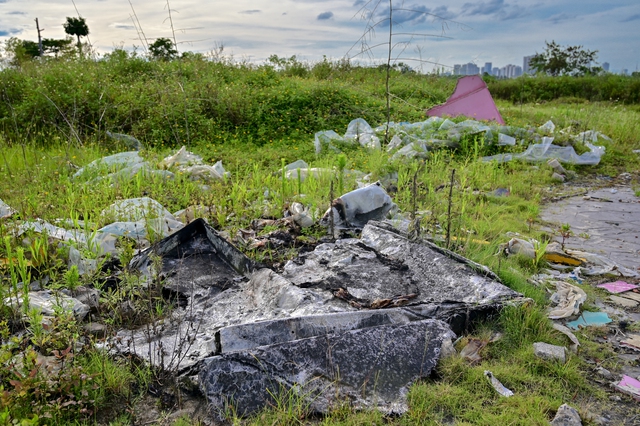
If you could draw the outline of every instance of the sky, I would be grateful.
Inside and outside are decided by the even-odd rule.
[[[0,0],[0,41],[13,37],[37,41],[36,17],[46,38],[63,38],[65,34],[62,25],[68,16],[80,16],[86,19],[90,32],[88,40],[98,54],[108,53],[119,47],[145,54],[146,45],[161,37],[176,39],[179,52],[189,51],[207,54],[221,50],[223,55],[237,61],[263,62],[272,55],[289,58],[294,55],[301,61],[338,60],[345,58],[365,64],[386,62],[388,54],[390,9],[392,17],[392,60],[403,62],[419,71],[449,70],[456,64],[474,63],[480,67],[490,61],[495,68],[511,64],[523,66],[523,57],[544,51],[545,43],[554,41],[562,46],[580,45],[589,50],[597,50],[599,63],[609,62],[611,72],[636,71],[640,66],[640,0],[451,0],[447,1],[393,0],[391,9],[388,0],[64,0]]]

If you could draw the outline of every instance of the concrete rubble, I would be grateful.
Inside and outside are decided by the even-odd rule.
[[[521,295],[501,284],[496,276],[486,268],[425,241],[412,241],[388,224],[371,221],[365,225],[360,238],[350,238],[323,244],[287,263],[282,274],[261,267],[246,257],[202,220],[197,220],[133,258],[128,269],[139,272],[149,284],[158,276],[164,278],[164,296],[174,297],[181,307],[161,323],[138,330],[120,332],[112,343],[118,351],[137,355],[157,366],[173,369],[197,382],[208,399],[212,413],[220,419],[232,406],[237,414],[249,414],[264,407],[278,395],[295,393],[313,411],[324,412],[345,401],[358,408],[376,408],[389,413],[401,413],[407,410],[405,397],[410,385],[418,379],[427,377],[457,334],[467,331],[474,320],[493,314],[505,304],[525,300]]]

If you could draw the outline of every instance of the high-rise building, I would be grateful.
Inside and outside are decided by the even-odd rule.
[[[609,72],[610,64],[608,62],[604,62],[603,64],[602,62],[602,69],[607,72]]]
[[[460,75],[461,73],[461,65],[459,64],[454,64],[453,73],[455,75]]]
[[[490,62],[486,62],[483,68],[483,73],[486,73],[490,75],[492,74],[492,63]]]
[[[501,75],[499,75],[500,73],[500,69],[498,67],[494,67],[493,69],[492,67],[492,71],[491,74],[494,76],[498,77]]]
[[[532,55],[528,56],[525,56],[523,59],[523,68],[522,66],[523,73],[528,74],[533,74],[534,72],[534,70],[530,67],[530,63],[531,59],[536,55]]]
[[[480,74],[480,70],[478,66],[472,63],[469,63],[462,65],[460,70],[460,74],[465,75],[476,75]]]

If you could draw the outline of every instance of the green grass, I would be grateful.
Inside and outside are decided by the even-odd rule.
[[[283,206],[296,200],[305,204],[316,219],[327,209],[332,176],[282,181],[282,165],[301,158],[314,167],[361,170],[375,180],[397,172],[397,190],[390,194],[403,212],[422,211],[422,234],[442,242],[447,223],[451,223],[452,249],[495,270],[504,283],[532,300],[524,306],[506,308],[496,319],[477,325],[472,335],[485,339],[496,330],[504,336],[485,348],[481,365],[470,366],[458,358],[444,360],[434,378],[415,385],[409,395],[409,412],[401,418],[387,418],[377,412],[355,412],[348,407],[338,407],[324,418],[310,418],[299,400],[282,395],[275,406],[242,423],[259,425],[313,423],[349,425],[370,424],[546,424],[563,402],[579,405],[590,396],[606,402],[606,396],[585,379],[588,369],[583,358],[607,359],[611,350],[592,342],[593,335],[585,334],[582,354],[570,355],[566,365],[535,359],[531,345],[537,341],[567,344],[546,318],[547,293],[525,281],[541,264],[528,260],[496,256],[499,245],[509,240],[508,231],[543,240],[535,225],[542,199],[555,188],[548,165],[482,163],[479,158],[498,149],[480,144],[477,138],[464,138],[458,150],[439,150],[420,161],[391,161],[387,152],[353,148],[315,155],[312,134],[323,129],[343,133],[349,120],[363,116],[373,127],[382,123],[384,112],[384,72],[337,63],[251,67],[245,64],[215,63],[196,59],[164,63],[143,61],[117,52],[102,62],[53,61],[0,72],[0,90],[5,101],[0,107],[0,199],[18,211],[18,220],[70,220],[89,233],[110,222],[101,212],[116,200],[146,196],[155,199],[172,212],[194,205],[208,206],[204,217],[214,226],[232,236],[260,216],[281,217]],[[600,165],[593,167],[571,167],[582,181],[596,174],[612,176],[640,169],[638,138],[638,106],[601,102],[556,102],[516,105],[499,100],[498,107],[509,126],[536,127],[549,120],[575,133],[593,128],[613,138]],[[141,153],[154,166],[185,143],[210,165],[221,159],[232,177],[203,186],[178,173],[173,180],[139,176],[130,180],[87,182],[73,179],[76,167],[127,148],[105,137],[106,130],[133,134],[149,148]],[[48,288],[67,288],[82,285],[101,287],[102,273],[80,276],[67,270],[68,245],[31,232],[17,238],[14,219],[0,221],[0,260],[7,259],[0,288],[1,301],[19,298],[18,284],[24,277],[49,278]],[[154,373],[132,363],[110,358],[89,344],[76,352],[60,385],[74,383],[65,394],[54,387],[61,402],[94,400],[107,407],[136,400],[135,390],[147,386]],[[82,333],[74,322],[60,315],[56,327],[40,328],[23,321],[19,313],[4,301],[0,311],[1,359],[6,362],[38,345],[50,352],[67,350],[69,340],[79,339]],[[424,109],[447,98],[455,81],[393,71],[392,92],[407,102],[395,102],[391,118],[396,121],[422,121]],[[82,410],[58,409],[47,399],[17,392],[10,372],[0,375],[0,384],[6,392],[0,402],[0,422],[25,421],[47,413],[60,422],[92,422],[96,419]],[[149,309],[149,316],[134,321],[150,321],[171,309],[158,304],[157,288],[145,290],[134,277],[127,277],[119,292],[102,293],[102,303],[111,312],[102,318],[113,328],[128,324],[116,309],[125,300]],[[488,369],[516,394],[512,399],[499,398],[482,373]],[[295,255],[295,251],[251,250],[246,253],[258,260],[280,261]],[[121,241],[120,257],[130,259],[135,241]],[[38,374],[22,388],[33,391],[47,384]],[[303,234],[305,241],[315,242],[325,231],[314,227]],[[357,187],[354,175],[346,175],[339,184],[347,191]],[[456,169],[449,217],[449,180]],[[490,196],[497,189],[509,189],[508,197]],[[127,424],[128,420],[115,414],[112,424]],[[18,338],[10,335],[22,327],[29,332]],[[86,256],[98,256],[84,247]],[[588,290],[590,304],[596,294]]]

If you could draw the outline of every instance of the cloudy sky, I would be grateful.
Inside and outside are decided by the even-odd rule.
[[[39,19],[44,38],[64,38],[63,24],[67,16],[83,16],[90,28],[89,41],[100,54],[119,46],[144,52],[144,40],[152,41],[160,37],[172,37],[171,20],[179,50],[206,53],[224,45],[223,53],[237,60],[260,62],[274,54],[284,58],[295,54],[300,60],[317,61],[325,55],[334,60],[344,58],[381,63],[386,60],[386,46],[373,47],[388,42],[389,1],[381,0],[169,0],[170,12],[166,0],[0,0],[0,40],[14,37],[37,41],[35,18]],[[499,67],[509,64],[522,65],[523,56],[543,51],[546,41],[554,40],[562,46],[581,45],[590,50],[598,50],[598,62],[610,62],[612,71],[637,70],[640,65],[640,0],[487,0],[483,1],[451,0],[447,1],[393,0],[393,57],[425,72],[433,71],[435,64],[446,67],[471,62],[482,67],[488,61]]]

